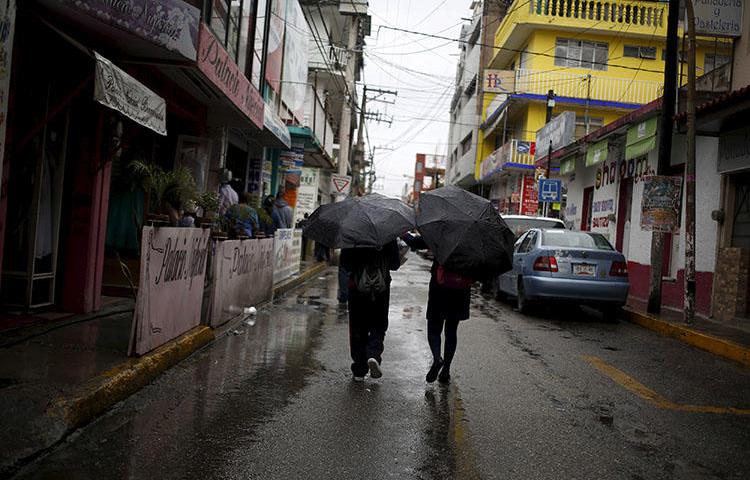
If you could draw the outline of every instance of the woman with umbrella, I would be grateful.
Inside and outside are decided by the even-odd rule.
[[[457,346],[457,330],[459,322],[469,318],[471,287],[474,280],[487,280],[510,269],[514,237],[512,232],[487,200],[457,187],[450,186],[437,189],[420,195],[420,207],[416,222],[422,237],[405,235],[401,238],[413,249],[430,248],[435,258],[431,270],[427,307],[428,341],[433,359],[425,380],[430,384],[437,379],[443,383],[450,383],[450,369]],[[445,345],[441,356],[441,335],[444,331]]]
[[[349,273],[347,285],[349,306],[351,369],[354,381],[363,381],[368,371],[372,379],[382,377],[381,366],[384,340],[387,329],[391,279],[390,271],[399,269],[400,257],[395,238],[414,227],[414,214],[411,208],[399,201],[376,194],[349,198],[344,201],[319,207],[310,217],[304,231],[307,237],[329,247],[342,249],[340,259],[341,266]]]

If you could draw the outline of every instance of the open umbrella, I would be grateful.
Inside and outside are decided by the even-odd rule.
[[[383,246],[415,226],[414,210],[396,198],[389,198],[379,194],[370,194],[363,197],[350,197],[340,202],[320,206],[309,218],[304,230],[305,236],[331,248],[375,247]]]
[[[487,278],[508,271],[512,266],[512,253],[514,242],[514,234],[496,211],[489,201],[455,186],[447,186],[420,194],[419,209],[416,220],[418,228],[438,263],[449,269],[477,278]]]

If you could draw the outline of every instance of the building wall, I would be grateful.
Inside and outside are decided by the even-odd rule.
[[[732,90],[736,90],[743,87],[750,85],[750,62],[747,61],[750,56],[750,22],[747,20],[750,15],[750,8],[748,10],[746,1],[743,6],[743,17],[742,36],[736,40],[734,52],[732,79]]]

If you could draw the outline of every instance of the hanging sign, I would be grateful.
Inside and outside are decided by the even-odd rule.
[[[351,176],[335,174],[331,174],[330,190],[332,194],[337,195],[349,195],[351,188]]]
[[[96,61],[94,99],[100,103],[121,113],[135,122],[152,130],[162,135],[166,135],[166,101],[105,58],[95,52]]]
[[[537,131],[536,136],[536,141],[535,160],[547,156],[550,148],[554,151],[566,146],[574,141],[575,125],[576,112],[570,111],[565,111],[550,121]]]
[[[693,0],[695,20],[695,31],[697,35],[701,35],[719,37],[740,37],[742,33],[742,19],[743,17],[742,0]]]
[[[641,210],[641,230],[661,232],[675,233],[679,230],[681,207],[681,193],[682,177],[652,176],[645,178]]]
[[[228,240],[216,242],[215,254],[212,258],[213,270],[211,318],[210,322],[212,327],[220,325],[243,313],[245,308],[254,306],[264,301],[271,299],[273,284],[273,263],[274,239]]]
[[[510,94],[514,93],[515,89],[515,70],[496,70],[488,69],[484,71],[483,91],[486,92]]]
[[[190,228],[155,227],[147,226],[143,228],[141,245],[140,278],[129,350],[129,355],[142,355],[177,337],[200,324],[202,301],[210,232],[210,229]]]

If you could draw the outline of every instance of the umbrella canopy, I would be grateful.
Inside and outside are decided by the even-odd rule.
[[[419,209],[416,220],[418,228],[438,263],[449,269],[477,278],[486,278],[508,271],[512,266],[512,254],[515,235],[492,206],[489,201],[455,186],[447,186],[420,194]]]
[[[378,194],[370,194],[363,197],[350,197],[340,202],[320,206],[309,218],[304,230],[304,235],[326,246],[334,248],[377,247],[385,245],[407,231],[415,227],[414,210],[399,200]]]

